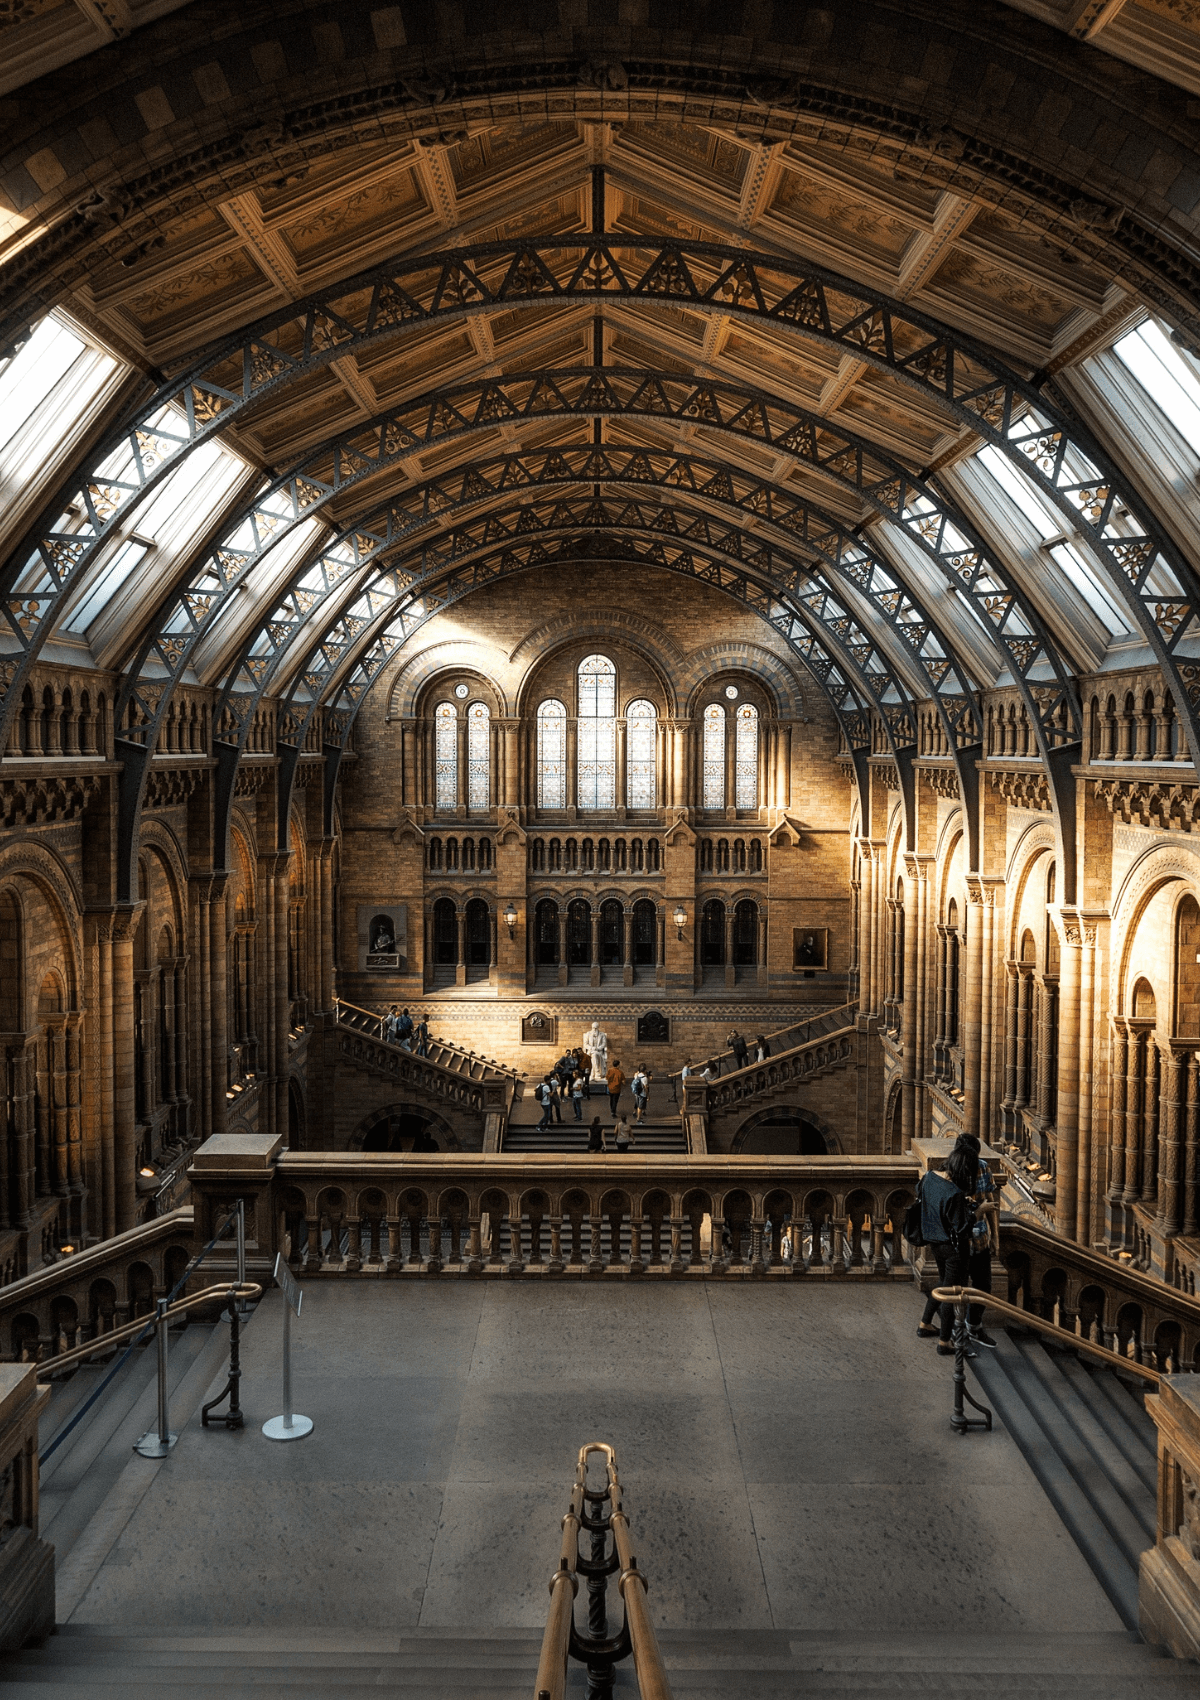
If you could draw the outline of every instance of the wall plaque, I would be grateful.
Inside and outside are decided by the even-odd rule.
[[[639,1016],[637,1023],[637,1041],[638,1045],[670,1043],[670,1021],[661,1012],[652,1011]]]
[[[554,1044],[557,1040],[557,1018],[536,1010],[521,1019],[521,1043]]]
[[[357,906],[358,964],[360,971],[379,972],[398,972],[407,969],[407,905],[370,905],[361,903]]]
[[[828,928],[793,928],[793,971],[826,969],[828,965]]]

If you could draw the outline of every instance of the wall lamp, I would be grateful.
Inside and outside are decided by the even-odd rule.
[[[514,937],[514,929],[518,919],[518,914],[514,905],[510,900],[504,912],[503,918],[507,926],[510,940]]]
[[[686,911],[682,904],[678,904],[674,912],[673,919],[677,929],[677,938],[682,941],[683,935],[683,929],[688,919]]]

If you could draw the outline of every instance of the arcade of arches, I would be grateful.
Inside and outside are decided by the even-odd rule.
[[[679,34],[674,6],[516,2],[494,36],[484,8],[242,3],[119,5],[43,0],[0,10],[6,137],[0,167],[0,1025],[6,1109],[0,1167],[0,1280],[186,1202],[190,1154],[218,1132],[265,1131],[300,1149],[387,1148],[413,1127],[442,1146],[482,1147],[483,1129],[345,1075],[336,1007],[420,1009],[436,1037],[533,1077],[598,1019],[620,1059],[666,1074],[723,1050],[730,1029],[769,1034],[840,1008],[854,1038],[820,1079],[712,1128],[710,1151],[793,1150],[796,1137],[847,1153],[894,1152],[963,1127],[1011,1150],[1054,1228],[1187,1288],[1200,1257],[1200,186],[1200,32],[1172,5],[940,4],[743,7],[728,39],[707,7]]]

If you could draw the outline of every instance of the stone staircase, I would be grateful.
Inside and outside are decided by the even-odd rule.
[[[0,1664],[0,1684],[10,1700],[91,1700],[111,1694],[134,1700],[339,1700],[349,1691],[416,1700],[532,1700],[541,1637],[539,1631],[519,1629],[318,1630],[285,1625],[273,1630],[129,1629],[66,1625],[44,1647],[6,1656]],[[1117,1632],[1072,1634],[948,1633],[932,1628],[903,1633],[858,1631],[853,1634],[782,1629],[658,1631],[659,1643],[675,1700],[795,1700],[796,1696],[938,1695],[938,1700],[1014,1700],[1037,1694],[1105,1700],[1162,1700],[1200,1695],[1200,1674]],[[629,1662],[618,1669],[614,1692],[622,1696],[639,1692]],[[573,1664],[566,1692],[575,1700],[586,1693],[583,1671]]]
[[[981,1348],[971,1365],[986,1401],[1014,1439],[1126,1627],[1136,1631],[1138,1620],[1138,1566],[1140,1554],[1156,1542],[1157,1430],[1133,1384],[1107,1368],[1086,1364],[1084,1358],[1042,1342],[1035,1334],[1018,1329],[996,1331],[997,1351]]]

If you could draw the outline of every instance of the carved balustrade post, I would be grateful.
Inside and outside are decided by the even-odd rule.
[[[562,1255],[562,1224],[561,1207],[557,1207],[551,1217],[550,1226],[550,1259],[546,1271],[552,1275],[563,1274],[565,1266]]]
[[[472,1205],[469,1220],[467,1271],[469,1275],[482,1275],[484,1266],[481,1239],[481,1220],[477,1206]],[[397,1246],[399,1238],[397,1229]]]
[[[1160,1132],[1161,1094],[1161,1053],[1154,1034],[1147,1033],[1146,1045],[1143,1108],[1141,1189],[1141,1202],[1147,1206],[1156,1204],[1158,1187],[1158,1151]]]
[[[589,1219],[589,1256],[586,1270],[591,1275],[599,1275],[603,1273],[605,1265],[602,1248],[602,1233],[603,1221],[594,1200]]]

